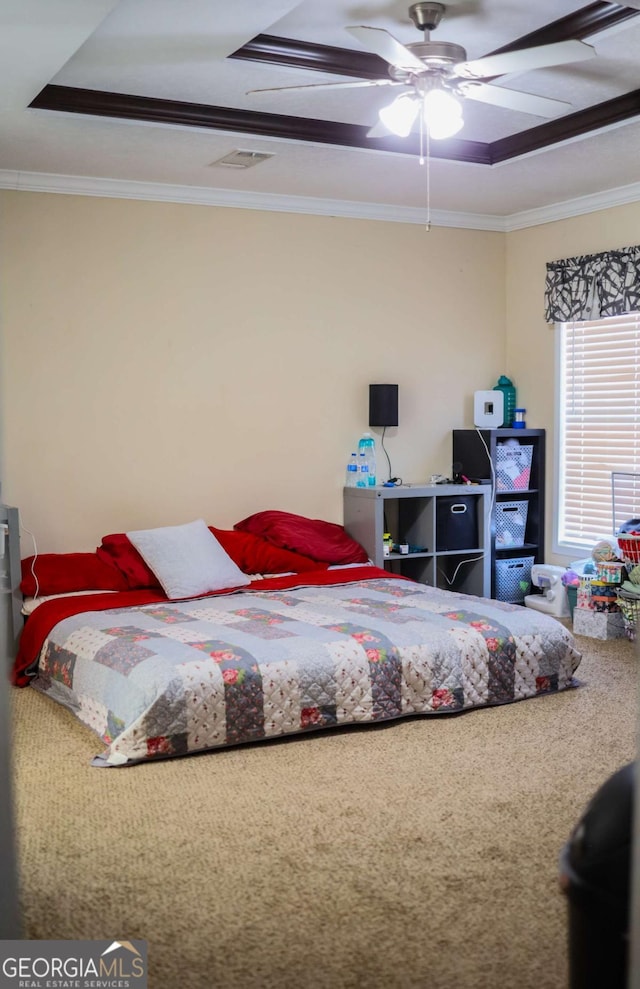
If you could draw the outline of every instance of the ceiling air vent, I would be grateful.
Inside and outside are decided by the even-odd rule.
[[[245,169],[258,164],[274,156],[274,154],[264,153],[246,150],[234,150],[225,156],[211,163],[212,166],[220,166],[239,169]]]

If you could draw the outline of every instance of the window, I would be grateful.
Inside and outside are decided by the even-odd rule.
[[[597,541],[614,535],[619,525],[627,519],[640,516],[640,311],[598,320],[558,323],[557,382],[557,509],[555,516],[554,549],[559,553],[572,551],[589,552]]]

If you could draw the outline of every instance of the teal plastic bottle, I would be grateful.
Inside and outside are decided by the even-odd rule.
[[[359,441],[358,447],[359,453],[358,459],[360,463],[361,470],[359,472],[359,486],[375,486],[377,481],[376,474],[376,460],[375,441],[371,433],[365,432]],[[361,479],[363,463],[363,459],[366,466],[364,479]]]
[[[501,375],[493,389],[502,392],[504,399],[504,413],[502,426],[505,428],[512,428],[514,419],[514,411],[516,407],[516,389],[512,381],[504,375]]]

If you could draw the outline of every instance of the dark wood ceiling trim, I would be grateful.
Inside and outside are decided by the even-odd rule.
[[[496,50],[490,54],[508,52],[534,46],[574,39],[581,40],[591,35],[622,23],[628,19],[639,16],[640,11],[619,4],[604,2],[595,2],[526,35]]]
[[[420,154],[417,136],[402,139],[392,136],[376,139],[367,138],[367,126],[246,110],[52,85],[47,85],[31,104],[32,108],[142,121],[161,124],[207,128],[244,134],[414,155]],[[480,164],[495,164],[640,115],[640,89],[606,102],[523,131],[490,144],[456,139],[431,144],[431,157]],[[307,43],[260,34],[230,57],[259,61],[356,77],[378,79],[387,73],[387,63],[376,55],[340,48]],[[500,52],[573,38],[582,38],[639,15],[639,10],[619,4],[595,2],[496,51]]]
[[[380,139],[367,139],[368,126],[235,109],[54,85],[47,85],[30,104],[30,108],[105,117],[138,120],[153,123],[197,127],[276,138],[307,141],[331,145],[360,148],[406,154],[419,154],[418,138],[414,137],[407,140],[391,136]],[[432,157],[486,164],[491,162],[490,146],[482,143],[452,139],[432,148]]]
[[[153,123],[207,128],[266,137],[307,141],[331,145],[419,155],[419,143],[416,135],[405,139],[392,137],[373,139],[367,138],[367,126],[174,101],[53,85],[47,85],[31,104],[31,108],[104,117],[139,120]],[[594,130],[640,116],[640,89],[597,105],[523,131],[490,144],[456,139],[431,144],[431,157],[480,164],[493,164],[552,145],[569,138],[582,136]]]
[[[388,74],[388,64],[378,56],[367,52],[260,34],[229,56],[236,59],[261,62],[301,69],[307,69],[366,79],[385,78]],[[542,27],[491,52],[495,54],[571,39],[581,39],[619,24],[640,14],[639,10],[619,4],[604,2],[594,2],[583,8]],[[416,41],[422,37],[417,32]]]
[[[303,42],[275,36],[260,34],[228,57],[236,59],[274,64],[301,69],[307,69],[366,79],[377,79],[388,76],[388,63],[380,57],[372,53],[308,42]]]
[[[632,92],[516,134],[495,142],[491,146],[492,163],[496,163],[552,145],[571,138],[578,137],[604,127],[629,120],[640,115],[640,89]]]
[[[594,129],[637,116],[640,111],[633,93],[560,119],[542,124],[488,145],[461,141],[447,142],[447,151],[432,152],[435,156],[479,163],[495,163],[551,145],[567,138],[584,135]],[[302,69],[309,69],[365,79],[385,77],[388,73],[387,63],[376,55],[353,50],[292,40],[269,35],[258,35],[230,57],[258,61]],[[490,53],[494,54],[576,38],[582,39],[639,16],[639,10],[621,4],[605,2],[594,2]],[[374,146],[370,140],[366,146]]]
[[[153,123],[208,128],[282,138],[292,138],[358,146],[367,128],[363,126],[333,123],[333,122],[161,99],[62,86],[47,85],[30,104],[32,108],[124,119],[132,119]]]

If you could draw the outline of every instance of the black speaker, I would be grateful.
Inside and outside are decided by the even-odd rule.
[[[398,384],[369,384],[369,426],[398,426]]]

